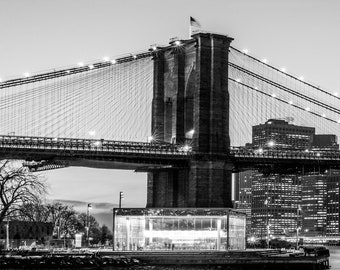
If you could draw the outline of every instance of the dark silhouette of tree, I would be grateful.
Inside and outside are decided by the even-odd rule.
[[[41,176],[38,175],[31,172],[26,168],[21,166],[16,166],[17,162],[12,162],[9,160],[2,160],[0,163],[0,209],[0,225],[4,220],[4,219],[20,213],[20,209],[23,204],[33,203],[37,203],[46,193],[46,186],[44,181]]]
[[[105,244],[107,240],[108,241],[112,241],[112,234],[108,227],[105,224],[100,227],[101,236],[100,234],[100,240],[101,244]]]
[[[25,203],[21,205],[17,219],[22,220],[20,221],[40,222],[48,222],[50,214],[47,207],[39,201],[35,203]]]

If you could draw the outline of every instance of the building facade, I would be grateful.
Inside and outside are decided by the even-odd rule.
[[[245,228],[246,218],[244,213],[226,208],[213,208],[209,209],[197,208],[120,208],[114,210],[114,250],[198,250],[210,250],[245,249]]]
[[[327,190],[327,207],[326,230],[326,235],[331,236],[340,236],[340,197],[339,193],[340,179],[340,170],[330,170],[329,175],[328,175],[326,180]]]
[[[247,227],[247,235],[258,237],[263,239],[267,237],[294,236],[298,230],[301,235],[312,236],[339,235],[339,188],[340,172],[332,170],[323,174],[316,172],[305,175],[279,174],[264,175],[254,171],[249,171],[236,174],[235,208],[242,210],[251,217]],[[247,147],[267,149],[271,148],[287,150],[320,151],[338,151],[337,136],[330,134],[315,134],[315,128],[294,125],[285,120],[275,119],[270,119],[263,124],[253,126],[252,144]]]
[[[315,127],[307,127],[294,125],[284,120],[274,119],[270,119],[263,124],[257,125],[252,127],[252,146],[256,148],[271,148],[273,147],[281,149],[310,149],[313,141],[313,136],[315,133]]]
[[[301,186],[299,177],[292,175],[280,175],[276,174],[268,176],[264,176],[259,173],[254,176],[252,183],[252,190],[251,223],[252,229],[251,234],[256,237],[263,239],[284,236],[290,236],[295,233],[299,223],[299,216],[297,211],[301,196]]]
[[[252,180],[258,171],[253,170],[249,170],[243,172],[235,173],[234,177],[235,185],[234,195],[235,193],[234,202],[234,208],[245,213],[246,213],[246,230],[247,236],[250,236],[251,228],[251,212],[252,206],[251,208],[252,200]]]
[[[311,173],[307,175],[300,176],[301,180],[301,204],[302,226],[301,230],[302,234],[310,236],[322,236],[326,235],[327,205],[327,180],[328,176],[323,174],[316,173],[316,174]]]

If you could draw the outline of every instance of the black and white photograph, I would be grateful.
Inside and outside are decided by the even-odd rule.
[[[340,2],[335,0],[172,0],[0,0],[0,269],[110,269],[262,270],[269,269],[340,270],[340,95],[339,69],[340,51]]]

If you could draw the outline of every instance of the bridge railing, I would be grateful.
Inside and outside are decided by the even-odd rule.
[[[150,143],[144,142],[120,141],[109,140],[99,139],[101,140],[91,139],[61,138],[45,137],[32,137],[20,136],[0,135],[0,148],[48,149],[69,150],[104,152],[115,152],[138,153],[166,154],[187,156],[191,152],[186,148],[179,145],[167,143],[160,143],[154,142]]]
[[[340,151],[332,150],[308,150],[308,151],[300,149],[293,150],[289,149],[256,149],[241,147],[231,147],[230,151],[230,155],[234,157],[244,158],[273,159],[300,159],[323,160],[340,160]]]

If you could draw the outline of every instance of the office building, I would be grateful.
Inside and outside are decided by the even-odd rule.
[[[307,127],[294,125],[284,120],[274,119],[270,119],[263,124],[257,125],[252,127],[252,146],[258,148],[270,148],[275,147],[275,149],[306,149],[310,149],[313,141],[313,136],[315,133],[315,127]]]
[[[301,233],[307,236],[322,236],[326,235],[327,204],[327,180],[328,176],[324,174],[310,173],[307,175],[300,176],[301,180],[301,210],[302,224]]]
[[[340,236],[340,197],[339,193],[340,177],[340,170],[330,170],[329,175],[328,175],[326,180],[327,190],[327,207],[326,230],[326,235],[331,236]]]
[[[246,230],[247,236],[249,236],[251,231],[251,215],[252,193],[252,180],[257,171],[253,170],[247,170],[249,171],[239,172],[234,174],[235,188],[234,194],[235,194],[234,208],[245,213],[246,213]]]
[[[290,236],[296,233],[296,229],[299,222],[299,217],[297,211],[301,196],[301,186],[299,177],[292,175],[281,175],[275,174],[268,176],[259,173],[254,176],[252,182],[252,205],[251,213],[252,235],[264,239],[268,237],[272,238],[284,236]]]

